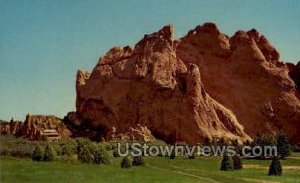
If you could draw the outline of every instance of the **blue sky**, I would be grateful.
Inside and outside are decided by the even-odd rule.
[[[280,51],[282,60],[293,62],[300,60],[300,1],[294,0],[281,1],[277,0],[273,1],[259,0],[255,1],[229,0],[225,1],[209,0],[205,1],[195,0],[155,0],[151,1],[137,0],[120,1],[116,0],[97,1],[89,0],[0,0],[0,20],[1,24],[0,33],[0,119],[8,120],[12,117],[23,121],[26,114],[52,114],[62,117],[69,111],[75,110],[75,81],[76,71],[80,68],[91,71],[100,56],[114,46],[134,45],[146,33],[150,33],[159,29],[166,24],[173,24],[175,28],[175,37],[180,37],[196,26],[205,22],[215,22],[223,33],[231,35],[237,30],[247,30],[255,28],[265,35],[276,47]]]

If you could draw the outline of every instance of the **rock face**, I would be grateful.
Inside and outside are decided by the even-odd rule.
[[[289,71],[289,75],[294,82],[296,86],[297,91],[298,89],[298,95],[300,91],[300,60],[297,65],[295,65],[291,63],[287,63],[287,64]],[[299,94],[298,96],[300,96]]]
[[[300,127],[300,102],[297,96],[296,86],[298,75],[291,68],[289,72],[287,65],[279,61],[279,54],[274,47],[270,44],[268,40],[254,29],[247,32],[241,31],[236,32],[234,36],[230,37],[220,32],[214,24],[207,23],[202,26],[198,26],[178,41],[176,49],[176,55],[186,64],[193,63],[199,67],[203,83],[207,92],[212,97],[234,113],[239,123],[244,126],[246,133],[252,136],[259,132],[263,133],[267,132],[276,133],[280,130],[284,130],[294,142],[299,143],[300,139],[299,131]]]
[[[11,120],[10,122],[2,121],[1,119],[1,134],[4,135],[18,135],[19,132],[21,127],[22,127],[23,123],[21,121],[17,121]]]
[[[102,129],[106,136],[110,134],[111,128],[115,129],[116,133],[125,133],[138,125],[145,127],[150,130],[155,137],[170,143],[182,141],[192,144],[202,141],[206,138],[219,138],[238,139],[242,141],[250,139],[232,111],[218,102],[207,93],[203,85],[200,74],[199,65],[191,60],[187,61],[185,57],[180,58],[177,48],[179,44],[173,40],[173,26],[165,26],[161,31],[146,36],[133,47],[126,47],[123,48],[119,47],[112,48],[105,56],[101,57],[91,74],[84,71],[78,71],[76,87],[77,91],[77,98],[76,102],[77,112],[86,124],[95,129]],[[219,50],[210,50],[211,53]],[[219,54],[228,54],[219,52]]]
[[[299,90],[299,66],[289,65],[279,61],[280,57],[278,52],[265,37],[254,29],[247,32],[243,31],[238,31],[231,37],[221,33],[214,23],[208,23],[198,26],[181,39],[173,41],[173,26],[166,26],[156,33],[147,35],[133,47],[113,47],[105,56],[101,57],[91,74],[85,71],[77,71],[77,98],[76,103],[77,113],[87,125],[95,129],[101,129],[108,137],[113,128],[114,133],[125,133],[138,124],[148,128],[155,137],[172,143],[182,141],[192,144],[201,141],[206,138],[221,138],[247,140],[259,133],[269,132],[275,134],[282,130],[296,143],[300,143],[300,111]]]
[[[60,119],[54,116],[32,115],[27,115],[25,120],[24,122],[16,121],[12,121],[8,123],[5,123],[1,125],[1,134],[6,135],[14,135],[18,137],[23,137],[32,140],[43,140],[43,138],[42,134],[45,129],[53,129],[57,130],[57,131],[62,138],[67,138],[71,136],[71,132],[67,129],[63,121]]]
[[[105,140],[122,141],[129,141],[127,140],[136,141],[141,141],[145,142],[154,141],[155,139],[150,130],[145,126],[138,124],[135,126],[128,128],[126,132],[121,133],[113,126],[110,127],[105,129],[105,133],[103,128],[91,128],[91,127],[78,113],[74,112],[69,112],[65,118],[63,120],[68,129],[72,132],[72,137],[85,137],[97,142]]]

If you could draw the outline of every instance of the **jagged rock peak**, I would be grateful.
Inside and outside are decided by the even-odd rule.
[[[162,52],[164,48],[165,49],[172,49],[173,47],[174,36],[174,32],[173,25],[167,25],[157,32],[151,33],[153,34],[144,35],[144,38],[137,43],[134,50],[134,54],[138,54],[145,51],[143,50],[146,48],[152,47],[153,49],[153,51],[157,51]]]
[[[247,32],[247,33],[254,41],[258,42],[261,36],[261,35],[256,29],[252,29]]]
[[[174,30],[173,25],[169,24],[169,25],[164,26],[162,29],[157,32],[147,35],[145,35],[143,40],[148,39],[155,37],[157,37],[161,38],[165,40],[168,40],[172,42],[174,39]]]
[[[256,43],[254,41],[245,31],[240,30],[236,32],[230,39],[230,41],[231,49],[234,50],[238,47],[243,46],[250,45],[250,46]]]
[[[219,34],[221,33],[218,28],[216,24],[209,22],[207,23],[202,24],[204,25],[200,25],[196,26],[196,28],[189,31],[188,34],[188,35],[192,35],[204,33],[213,34]]]
[[[78,70],[77,73],[77,77],[76,75],[77,80],[76,85],[79,86],[85,85],[86,80],[89,78],[90,74],[89,72],[82,70]]]

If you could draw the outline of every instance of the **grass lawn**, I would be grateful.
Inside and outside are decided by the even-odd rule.
[[[147,166],[143,167],[135,167],[128,169],[121,169],[120,164],[121,158],[113,158],[113,165],[103,165],[83,164],[78,161],[74,162],[34,162],[30,159],[21,159],[9,157],[1,157],[1,183],[10,182],[36,182],[40,183],[47,182],[68,182],[72,183],[102,182],[120,182],[124,183],[129,182],[133,183],[148,182],[170,182],[174,183],[179,182],[228,182],[232,183],[251,182],[283,182],[300,183],[300,163],[299,154],[294,154],[289,159],[281,161],[283,166],[283,176],[278,177],[274,176],[268,176],[267,174],[270,161],[268,160],[261,161],[257,160],[243,160],[244,169],[238,171],[224,172],[219,170],[221,158],[212,157],[198,157],[194,160],[190,160],[186,158],[177,157],[173,160],[162,157],[149,157],[145,158]]]

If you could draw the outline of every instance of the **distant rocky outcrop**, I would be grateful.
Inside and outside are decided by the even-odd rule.
[[[2,123],[1,124],[1,134],[4,135],[13,135],[19,137],[23,137],[32,140],[43,140],[43,135],[42,135],[44,130],[55,129],[62,138],[69,138],[71,135],[71,133],[62,120],[54,116],[34,115],[30,115],[28,114],[24,122],[11,120],[10,122]]]

